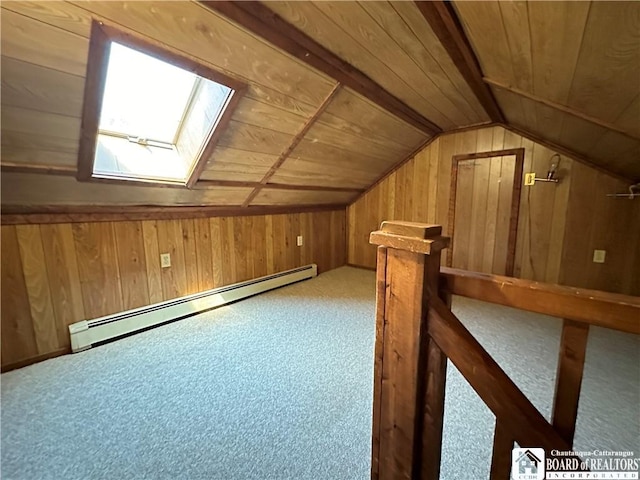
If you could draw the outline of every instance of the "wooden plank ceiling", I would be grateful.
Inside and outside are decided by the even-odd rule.
[[[509,124],[574,151],[597,165],[631,179],[640,180],[640,2],[454,2],[455,9],[480,63],[487,83],[491,88]]]
[[[348,65],[367,86],[336,80],[338,76],[271,42],[258,31],[228,18],[213,5],[191,2],[2,2],[2,206],[38,210],[39,206],[209,205],[246,207],[347,204],[439,131],[492,122],[468,81],[419,8],[412,2],[267,2],[254,8],[268,8],[331,56],[326,63]],[[578,152],[595,163],[631,178],[640,178],[639,24],[637,3],[534,2],[506,4],[461,1],[455,7],[486,78],[509,123]],[[194,189],[85,183],[75,181],[90,24],[94,18],[155,43],[247,83],[249,87]],[[422,128],[414,117],[422,118],[429,128]],[[372,84],[387,103],[377,100]]]

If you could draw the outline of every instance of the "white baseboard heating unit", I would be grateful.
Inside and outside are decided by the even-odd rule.
[[[257,294],[317,276],[317,264],[311,264],[306,266],[218,288],[160,303],[90,320],[86,320],[69,325],[72,351],[76,353],[90,348],[96,345],[160,325],[229,303],[237,301]]]

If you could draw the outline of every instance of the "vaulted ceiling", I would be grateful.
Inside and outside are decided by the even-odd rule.
[[[635,181],[640,178],[640,2],[456,2],[452,7],[440,3],[386,2],[151,2],[6,2],[2,2],[2,206],[35,210],[77,205],[205,205],[245,207],[346,204],[436,134],[468,126],[501,122],[568,149],[588,161]],[[194,189],[79,182],[75,180],[91,20],[101,21],[239,79],[249,86]]]

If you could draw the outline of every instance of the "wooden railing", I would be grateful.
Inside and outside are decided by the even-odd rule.
[[[372,480],[414,479],[433,480],[439,479],[447,360],[451,361],[496,416],[491,472],[491,479],[506,480],[510,475],[511,451],[515,441],[522,447],[539,447],[547,450],[570,450],[573,440],[589,325],[594,325],[640,334],[640,303],[639,298],[444,268],[440,270],[441,251],[448,246],[449,239],[441,235],[441,227],[403,222],[383,222],[381,230],[371,234],[371,243],[378,245],[372,468]],[[451,293],[563,318],[563,324],[552,423],[546,420],[450,310]]]

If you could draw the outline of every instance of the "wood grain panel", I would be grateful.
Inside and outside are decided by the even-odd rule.
[[[0,306],[2,334],[1,339],[1,347],[2,365],[8,365],[24,359],[35,357],[39,354],[35,339],[34,325],[31,315],[31,310],[24,275],[17,235],[15,226],[1,226],[1,241],[2,255],[0,255],[1,273],[1,299]]]
[[[6,130],[2,130],[2,138],[1,138],[3,153],[5,149],[18,152],[33,151],[38,152],[44,158],[51,152],[62,153],[67,153],[75,159],[77,164],[78,143],[71,139],[66,138],[52,137],[44,135],[36,137],[27,133],[23,133]],[[31,153],[34,155],[38,153]]]
[[[452,249],[453,253],[452,266],[455,268],[461,268],[467,270],[473,270],[469,264],[469,256],[472,245],[471,231],[473,223],[473,215],[474,201],[478,199],[473,197],[474,183],[474,176],[475,160],[465,160],[458,163],[457,180],[457,190],[466,194],[457,195],[454,210],[456,213],[456,222],[452,242]]]
[[[42,135],[43,136],[67,139],[73,142],[78,142],[80,137],[80,119],[73,117],[49,113],[10,106],[3,106],[1,114],[3,131],[9,131],[29,134],[37,137]]]
[[[84,78],[7,57],[3,55],[1,59],[2,75],[2,104],[12,106],[75,117],[80,117],[82,108],[82,102],[84,87]]]
[[[363,138],[358,136],[329,127],[320,123],[315,123],[305,136],[305,140],[313,142],[322,142],[348,151],[352,151],[370,156],[396,160],[404,157],[410,153],[415,148],[395,144],[395,142],[380,140],[374,137],[365,142]]]
[[[500,5],[496,2],[484,1],[486,2],[456,2],[454,5],[466,33],[475,51],[483,73],[488,77],[502,80],[509,84],[514,84],[517,79],[512,65],[508,39],[502,21],[502,16],[500,10]],[[488,51],[492,51],[491,55],[483,54]]]
[[[67,327],[71,324],[86,319],[85,315],[80,278],[77,261],[72,229],[70,224],[56,224],[52,225],[41,225],[40,229],[43,241],[44,253],[53,308],[56,318],[58,342],[59,346],[67,349],[70,348],[70,340]]]
[[[33,324],[33,327],[38,353],[41,354],[59,349],[56,320],[51,298],[51,293],[48,280],[42,238],[39,227],[35,225],[23,225],[15,227],[18,240],[20,253]]]
[[[210,218],[209,222],[211,237],[212,260],[213,264],[213,274],[214,288],[224,285],[224,271],[225,259],[229,259],[228,255],[225,258],[223,251],[224,240],[222,236],[222,218]]]
[[[533,92],[552,101],[565,104],[568,98],[574,71],[578,58],[584,29],[590,7],[590,2],[528,2],[527,6],[531,37],[531,52],[532,62],[535,67],[532,73]],[[562,52],[562,55],[550,55],[549,52]]]
[[[209,219],[194,219],[195,227],[195,238],[197,258],[197,274],[198,286],[197,291],[203,291],[215,288],[213,265],[213,256],[211,238],[211,231]]]
[[[54,26],[60,29],[83,37],[88,38],[91,25],[91,16],[84,10],[76,7],[65,1],[50,1],[46,2],[32,1],[12,1],[3,3],[3,8],[7,9],[26,17],[37,20],[44,24]]]
[[[500,157],[501,162],[500,169],[500,185],[497,193],[498,197],[498,207],[496,213],[496,227],[494,251],[492,266],[492,273],[499,273],[506,272],[507,268],[508,234],[508,220],[511,215],[511,209],[510,207],[513,196],[512,182],[503,181],[503,179],[514,179],[515,163],[512,157]],[[519,260],[517,248],[518,244],[516,242],[516,267],[515,272],[520,272],[517,268],[519,264]],[[524,218],[523,208],[521,199],[521,210],[518,215],[519,219]],[[518,239],[522,238],[525,233],[518,229]]]
[[[278,155],[287,148],[291,140],[291,135],[260,127],[253,126],[231,120],[228,127],[222,135],[219,141],[219,145],[226,147],[246,150],[254,152],[272,155]]]
[[[269,170],[272,165],[277,161],[278,155],[260,153],[239,149],[218,146],[213,154],[201,176],[202,180],[227,180],[259,182]]]
[[[329,169],[326,163],[319,161],[314,161],[298,158],[289,158],[277,171],[275,175],[271,178],[271,182],[278,184],[303,185],[312,185],[332,187],[361,188],[365,188],[377,179],[380,174],[364,168],[358,169],[347,166],[343,167],[332,165]]]
[[[1,21],[2,25],[2,55],[37,65],[84,77],[86,68],[86,61],[89,41],[82,37],[51,26],[28,17],[7,10],[3,4]]]
[[[221,255],[223,260],[222,277],[222,282],[224,285],[233,283],[234,279],[238,278],[237,267],[238,260],[235,255],[234,246],[235,242],[234,223],[233,218],[221,218],[219,223],[220,227],[220,235]]]
[[[2,148],[2,165],[10,164],[30,166],[37,165],[44,165],[58,167],[68,167],[75,171],[77,163],[77,154],[64,152],[42,150],[35,148],[27,148],[35,146],[33,144],[26,147],[7,146],[3,143]],[[4,131],[2,140],[7,142],[9,134]],[[40,137],[38,141],[43,140]]]
[[[91,319],[119,312],[124,309],[114,233],[114,227],[112,223],[77,223],[72,226],[85,312],[87,319]]]
[[[482,262],[479,271],[483,271],[493,273],[494,261],[496,254],[496,239],[498,227],[498,209],[500,204],[499,195],[501,184],[502,157],[494,157],[486,159],[489,163],[488,182],[488,198],[485,206],[486,212],[484,235],[481,241],[482,255]],[[507,205],[511,204],[508,201]]]
[[[396,163],[397,159],[385,158],[378,156],[370,156],[355,152],[342,149],[326,143],[306,141],[306,139],[301,141],[291,154],[290,158],[300,158],[312,161],[323,162],[328,166],[336,166],[343,167],[347,165],[351,168],[358,169],[364,169],[377,172],[380,174],[391,166]]]
[[[116,243],[119,270],[122,289],[123,308],[127,310],[151,304],[149,293],[149,286],[147,282],[147,273],[144,241],[141,222],[117,222],[113,224]]]
[[[558,172],[559,184],[536,183],[535,187],[523,187],[520,199],[520,223],[517,234],[516,275],[538,280],[633,294],[637,291],[632,259],[636,258],[639,230],[627,227],[635,224],[640,216],[639,203],[608,198],[605,193],[626,191],[624,183],[563,155]],[[367,243],[370,232],[376,230],[382,221],[394,219],[410,221],[420,217],[420,209],[433,212],[435,223],[443,225],[445,233],[449,234],[447,217],[450,197],[451,159],[453,155],[486,151],[488,145],[493,150],[525,147],[526,171],[534,171],[538,177],[545,177],[554,151],[499,126],[476,131],[443,135],[416,156],[413,162],[408,162],[354,202],[348,208],[348,263],[369,268],[375,267],[375,248]],[[495,175],[499,165],[501,178],[513,178],[513,162],[506,157],[493,160],[489,176]],[[493,246],[494,258],[492,267],[495,271],[505,268],[497,253],[506,251],[506,244],[497,241]],[[592,255],[595,248],[604,249],[613,256],[604,264],[593,264]],[[507,204],[511,189],[506,187],[508,182],[501,180],[497,204]],[[438,181],[429,181],[429,189],[415,188],[414,179],[424,182],[424,178],[434,178]],[[495,211],[497,226],[499,218],[511,214],[508,208]],[[485,231],[495,228],[492,220],[486,222]],[[527,200],[527,188],[531,189],[530,204]],[[491,251],[491,246],[485,243],[485,252]],[[504,236],[496,231],[497,238]],[[530,217],[532,228],[527,225]]]
[[[488,205],[489,198],[493,196],[490,191],[494,189],[496,185],[489,184],[491,165],[491,158],[484,158],[476,160],[476,165],[473,172],[473,180],[472,207],[471,212],[472,218],[470,236],[470,246],[474,247],[470,249],[469,256],[469,269],[475,271],[481,271],[484,263],[484,243],[486,236]],[[505,184],[508,180],[505,177]],[[481,148],[479,144],[478,149]]]
[[[592,2],[585,28],[579,60],[575,68],[569,101],[571,107],[606,121],[614,121],[638,94],[638,78],[640,78],[640,5],[635,2]]]
[[[194,271],[187,271],[185,276],[187,286],[186,291],[190,293],[196,293],[200,291],[199,287],[198,270],[197,272],[198,262],[198,245],[197,241],[195,219],[183,219],[179,221],[182,231],[182,235],[184,251],[184,259],[185,265],[195,265],[196,267]]]
[[[408,147],[418,145],[428,137],[425,133],[407,124],[375,104],[350,89],[343,87],[336,95],[325,111],[316,122],[366,138],[375,137],[393,141]]]
[[[529,26],[528,9],[527,3],[523,2],[511,2],[503,4],[498,3],[501,19],[507,39],[507,43],[510,55],[510,63],[515,75],[514,77],[515,83],[511,83],[522,90],[529,91],[533,91],[532,84],[533,68],[531,54],[531,39]]]
[[[261,127],[292,135],[295,135],[306,121],[306,117],[248,97],[243,97],[234,111],[234,120],[248,125]]]
[[[146,273],[150,304],[158,303],[164,300],[162,285],[162,276],[160,262],[160,256],[158,238],[157,221],[142,221],[142,237],[144,245]]]

